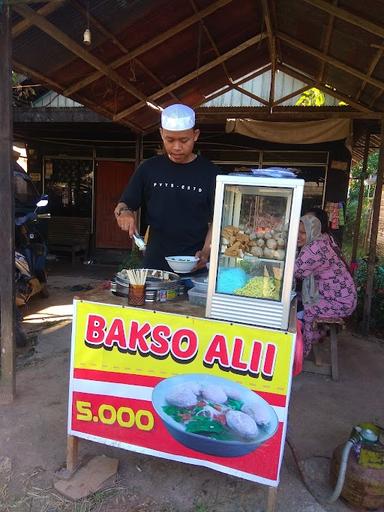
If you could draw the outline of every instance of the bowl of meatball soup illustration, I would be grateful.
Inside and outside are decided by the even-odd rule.
[[[254,392],[239,384],[227,379],[203,374],[191,374],[172,377],[163,380],[154,389],[152,395],[152,402],[155,409],[168,431],[177,441],[191,449],[208,454],[225,457],[235,457],[244,455],[253,451],[275,434],[278,426],[278,418],[273,408],[262,398]]]

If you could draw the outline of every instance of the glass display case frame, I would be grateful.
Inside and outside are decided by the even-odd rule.
[[[297,240],[304,186],[304,180],[285,178],[263,178],[250,176],[217,175],[212,237],[206,313],[207,318],[231,321],[287,331],[293,295],[292,289],[294,268],[297,246]],[[278,298],[259,298],[218,291],[218,278],[225,255],[223,248],[223,216],[228,205],[224,206],[224,201],[226,190],[232,190],[240,190],[231,200],[231,206],[235,220],[234,224],[239,223],[242,195],[241,190],[245,190],[249,187],[258,187],[261,191],[257,197],[286,198],[285,220],[286,224],[284,261],[280,262],[282,273],[279,294]],[[238,261],[243,261],[244,257],[240,252],[240,258],[234,259],[236,268]],[[260,261],[267,261],[263,257]]]

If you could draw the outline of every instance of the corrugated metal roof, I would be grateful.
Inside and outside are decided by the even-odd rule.
[[[51,91],[33,102],[32,106],[37,108],[46,107],[56,108],[59,107],[65,107],[69,108],[76,107],[82,107],[83,105],[71,99],[59,94],[54,92],[55,91]]]
[[[244,107],[250,107],[263,106],[262,103],[236,89],[232,89],[215,98],[204,103],[202,106],[207,107],[229,107],[233,106]],[[275,82],[274,95],[275,101],[280,99],[306,86],[307,84],[278,70],[275,77]],[[269,96],[271,84],[271,70],[266,72],[240,85],[241,88],[267,101],[269,100]],[[325,93],[325,101],[324,106],[338,106],[339,100]],[[281,103],[280,106],[294,106],[301,95],[301,93]]]

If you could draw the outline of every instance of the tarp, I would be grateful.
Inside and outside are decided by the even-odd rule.
[[[246,136],[266,141],[287,144],[312,144],[346,139],[348,140],[352,135],[352,122],[348,119],[335,119],[314,121],[296,122],[274,122],[245,119],[228,119],[226,125],[226,133],[239,133]],[[349,142],[346,142],[347,147]]]

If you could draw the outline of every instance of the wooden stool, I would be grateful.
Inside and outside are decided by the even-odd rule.
[[[330,363],[324,363],[322,362],[318,344],[314,344],[312,348],[314,356],[314,363],[312,366],[310,361],[304,361],[304,371],[324,374],[332,376],[332,380],[336,381],[339,379],[338,360],[338,342],[337,337],[338,329],[344,327],[345,323],[342,318],[332,317],[322,317],[315,320],[315,325],[320,328],[329,329],[330,337],[330,345],[331,359]]]

